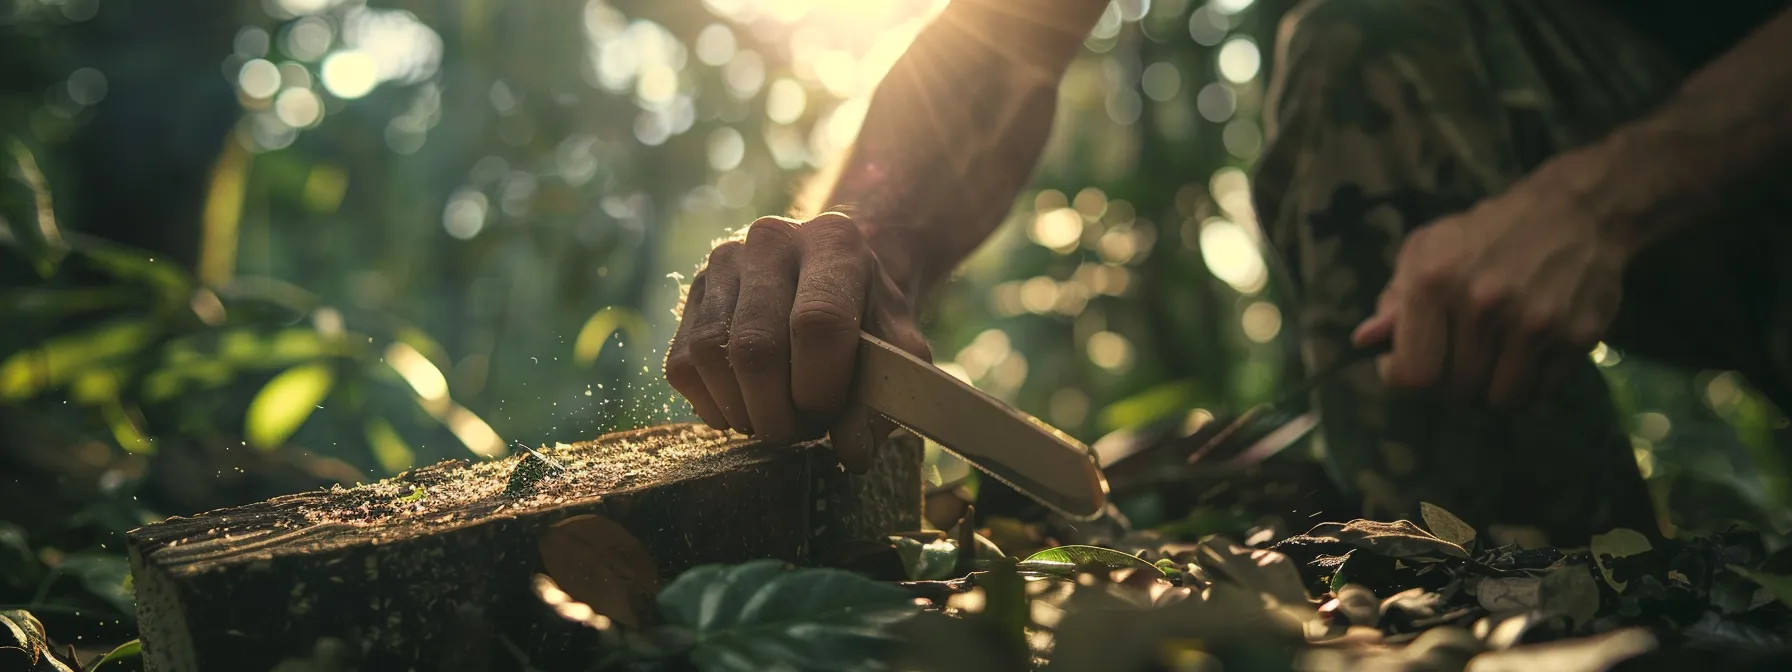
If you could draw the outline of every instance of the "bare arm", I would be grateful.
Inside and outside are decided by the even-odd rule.
[[[810,435],[825,426],[842,463],[856,472],[869,468],[873,447],[891,429],[850,402],[860,332],[864,331],[925,358],[930,350],[911,314],[916,296],[937,283],[994,229],[1030,175],[1049,133],[1059,80],[1107,0],[953,0],[898,61],[873,97],[858,139],[815,209],[830,210],[800,221],[765,216],[748,227],[744,238],[719,244],[691,283],[666,362],[666,378],[707,424],[779,443]]]
[[[910,297],[929,288],[946,275],[994,230],[1031,174],[1052,126],[1059,81],[1108,3],[1101,0],[954,0],[918,38],[878,87],[854,149],[845,157],[818,210],[838,210],[858,220],[884,267]]]
[[[1792,11],[1787,9],[1718,59],[1692,75],[1677,93],[1652,114],[1616,130],[1600,143],[1564,155],[1538,172],[1536,180],[1564,180],[1577,187],[1585,204],[1613,241],[1628,249],[1639,248],[1674,230],[1721,217],[1761,199],[1792,169],[1792,28]]]
[[[1424,388],[1443,381],[1467,394],[1483,390],[1495,401],[1518,401],[1553,387],[1533,374],[1548,368],[1558,377],[1602,337],[1621,308],[1623,270],[1639,250],[1674,231],[1700,225],[1721,227],[1741,218],[1730,217],[1771,197],[1792,162],[1792,12],[1788,9],[1688,79],[1679,90],[1651,114],[1617,129],[1598,142],[1557,156],[1503,194],[1483,201],[1469,211],[1431,224],[1407,237],[1378,311],[1353,334],[1359,347],[1392,339],[1393,352],[1383,361],[1382,375],[1391,385]]]

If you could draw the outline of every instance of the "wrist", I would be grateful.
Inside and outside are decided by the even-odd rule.
[[[918,301],[918,296],[929,284],[928,273],[920,256],[915,253],[916,247],[912,230],[902,227],[893,227],[874,222],[855,220],[870,250],[877,261],[877,268],[894,282],[912,308]]]
[[[1627,260],[1656,237],[1661,226],[1649,216],[1663,194],[1660,188],[1647,186],[1658,181],[1638,174],[1634,180],[1627,177],[1636,174],[1634,163],[1626,170],[1628,140],[1614,136],[1606,141],[1560,154],[1543,165],[1525,183],[1553,195],[1556,209],[1564,214],[1564,222],[1583,227],[1585,234],[1598,240],[1602,246],[1615,252],[1619,258]]]

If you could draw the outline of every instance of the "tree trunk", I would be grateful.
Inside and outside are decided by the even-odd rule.
[[[546,452],[566,470],[530,483],[515,471],[542,463],[529,455],[479,463],[448,461],[369,485],[288,495],[260,503],[156,523],[129,533],[129,547],[147,670],[162,672],[225,669],[269,669],[290,658],[309,659],[332,650],[351,652],[360,670],[508,669],[519,664],[512,647],[539,668],[555,660],[593,662],[590,650],[571,645],[578,634],[537,599],[529,585],[544,569],[537,541],[550,525],[574,515],[597,514],[617,522],[642,542],[665,580],[695,565],[775,558],[802,564],[834,542],[920,528],[920,440],[901,432],[886,444],[870,474],[853,478],[839,469],[825,443],[768,446],[693,425],[669,425],[608,435]]]

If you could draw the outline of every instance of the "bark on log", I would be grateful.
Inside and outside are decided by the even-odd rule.
[[[575,515],[598,514],[618,522],[646,546],[665,580],[694,565],[774,558],[805,564],[827,544],[920,528],[921,441],[901,432],[884,446],[871,473],[854,478],[840,470],[823,442],[772,447],[693,425],[670,425],[605,436],[545,453],[567,469],[524,488],[505,490],[523,456],[481,463],[445,462],[373,484],[283,496],[257,504],[155,523],[128,534],[146,667],[153,672],[272,669],[282,661],[345,651],[361,670],[514,670],[518,651],[538,668],[590,653],[571,645],[581,636],[535,597],[529,583],[543,568],[536,541],[551,524]]]

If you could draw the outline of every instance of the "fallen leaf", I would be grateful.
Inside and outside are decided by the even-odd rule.
[[[1553,672],[1602,672],[1623,661],[1653,650],[1657,645],[1656,639],[1645,630],[1638,628],[1630,628],[1592,637],[1518,647],[1477,655],[1468,662],[1463,672],[1533,672],[1539,670],[1549,670]]]
[[[1420,502],[1421,516],[1430,532],[1437,537],[1467,549],[1472,547],[1477,536],[1476,529],[1441,507],[1425,502]]]
[[[538,547],[547,575],[572,598],[589,606],[598,613],[632,628],[639,628],[645,622],[656,620],[653,604],[661,582],[654,560],[642,543],[619,524],[603,516],[588,514],[570,517],[553,524],[539,540]]]
[[[1542,599],[1541,592],[1543,580],[1541,577],[1519,577],[1497,578],[1481,578],[1475,585],[1475,593],[1477,600],[1482,607],[1494,614],[1530,611],[1540,607]]]
[[[1310,600],[1299,572],[1288,557],[1272,550],[1251,548],[1234,544],[1223,537],[1214,537],[1198,545],[1195,563],[1205,569],[1210,580],[1228,581],[1284,605],[1310,606]]]
[[[1792,606],[1792,576],[1781,575],[1751,570],[1731,564],[1728,568],[1732,571],[1754,582],[1767,590],[1782,603]]]
[[[1628,581],[1615,579],[1610,561],[1643,553],[1652,550],[1652,546],[1646,537],[1637,531],[1626,528],[1616,528],[1606,533],[1597,535],[1592,538],[1590,550],[1592,557],[1598,565],[1606,582],[1621,593],[1625,588]]]
[[[1341,544],[1352,548],[1366,550],[1389,558],[1406,558],[1432,556],[1467,558],[1468,552],[1457,544],[1438,538],[1409,521],[1384,522],[1365,520],[1356,520],[1346,523],[1322,523],[1304,534],[1280,542],[1273,547],[1280,552],[1286,546],[1315,546],[1327,544]]]
[[[1546,612],[1565,614],[1570,620],[1572,628],[1579,628],[1591,622],[1598,612],[1600,605],[1600,590],[1588,567],[1580,564],[1568,563],[1543,576],[1540,588],[1541,609]]]

